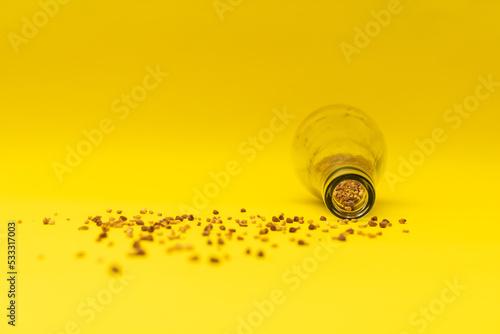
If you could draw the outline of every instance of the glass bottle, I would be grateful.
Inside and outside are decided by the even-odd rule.
[[[385,169],[386,151],[385,141],[382,133],[376,123],[364,112],[348,105],[330,105],[322,108],[312,113],[303,120],[296,133],[293,141],[292,154],[296,173],[307,189],[316,196],[323,199],[326,206],[335,216],[345,219],[351,219],[363,217],[371,210],[375,201],[375,185]]]

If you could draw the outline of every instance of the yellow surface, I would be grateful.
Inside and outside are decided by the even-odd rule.
[[[495,211],[498,198],[500,86],[484,87],[482,79],[500,81],[498,1],[401,1],[399,7],[386,1],[217,1],[221,17],[211,1],[72,1],[61,5],[44,26],[39,2],[14,1],[0,11],[2,40],[0,65],[2,106],[0,185],[1,257],[6,264],[6,236],[8,219],[22,220],[18,230],[18,303],[16,328],[7,325],[7,280],[1,279],[2,333],[472,333],[500,333],[498,321],[500,230]],[[205,245],[195,229],[190,239],[203,259],[198,265],[187,262],[187,253],[166,255],[167,245],[147,244],[147,258],[126,258],[131,242],[119,230],[109,233],[115,247],[94,241],[98,230],[76,231],[88,215],[105,214],[105,208],[122,209],[131,217],[143,206],[170,215],[182,214],[181,205],[194,207],[194,194],[212,182],[211,174],[238,165],[228,182],[198,209],[203,218],[215,208],[225,215],[240,216],[239,208],[268,217],[282,212],[318,220],[319,215],[333,216],[300,185],[290,165],[289,146],[296,127],[309,112],[331,103],[351,104],[371,114],[386,136],[389,151],[388,170],[395,185],[383,179],[377,189],[377,203],[372,213],[395,222],[404,216],[408,225],[395,224],[376,240],[354,235],[317,261],[317,237],[328,238],[335,232],[313,231],[306,248],[288,242],[289,235],[271,234],[268,245],[249,236],[243,244],[233,240],[218,251]],[[54,170],[54,161],[64,165],[68,148],[85,145],[84,130],[98,129],[103,121],[108,132],[60,180]],[[275,116],[275,110],[296,115],[267,143],[252,152],[249,136],[259,135]],[[401,159],[421,159],[416,141],[432,138],[432,132],[447,136],[413,170],[395,179]],[[341,47],[356,47],[356,27],[376,29],[371,12],[389,9],[396,12],[380,31],[372,30],[369,44],[357,37],[357,51],[346,58]],[[121,94],[139,93],[148,69],[170,73],[158,84],[147,78],[148,96],[134,108],[123,108]],[[120,289],[107,270],[112,263],[122,266],[127,285]],[[463,102],[480,104],[464,117],[446,110]],[[110,297],[110,301],[91,317],[87,299]],[[244,244],[265,250],[265,259],[243,255]],[[228,253],[232,258],[218,265],[207,264],[207,255]],[[262,319],[255,303],[278,299]],[[35,14],[41,22],[37,32],[24,27],[23,16],[32,22]],[[300,278],[288,270],[308,264],[311,274]],[[42,226],[42,217],[56,218],[56,226]],[[78,251],[86,251],[85,259],[74,258]],[[448,284],[461,285],[454,295]],[[271,249],[270,242],[278,242],[279,248]]]

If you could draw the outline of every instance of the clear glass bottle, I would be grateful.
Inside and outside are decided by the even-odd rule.
[[[374,121],[363,111],[347,105],[332,105],[320,109],[310,114],[300,125],[293,140],[292,155],[296,172],[301,181],[310,192],[322,199],[329,210],[338,217],[346,219],[360,218],[368,213],[374,205],[375,199],[375,185],[385,169],[386,151],[385,141],[381,131]]]

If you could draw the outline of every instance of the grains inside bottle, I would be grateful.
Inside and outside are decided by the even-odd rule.
[[[333,193],[333,197],[335,204],[344,210],[349,212],[357,210],[363,203],[366,197],[367,192],[364,186],[359,182],[355,180],[344,180],[339,183],[335,188]]]

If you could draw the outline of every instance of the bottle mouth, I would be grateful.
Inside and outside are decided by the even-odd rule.
[[[368,175],[359,169],[350,167],[348,168],[344,167],[332,173],[325,184],[324,193],[324,202],[328,209],[336,216],[343,219],[355,219],[360,218],[368,214],[375,202],[375,191],[371,180]]]

